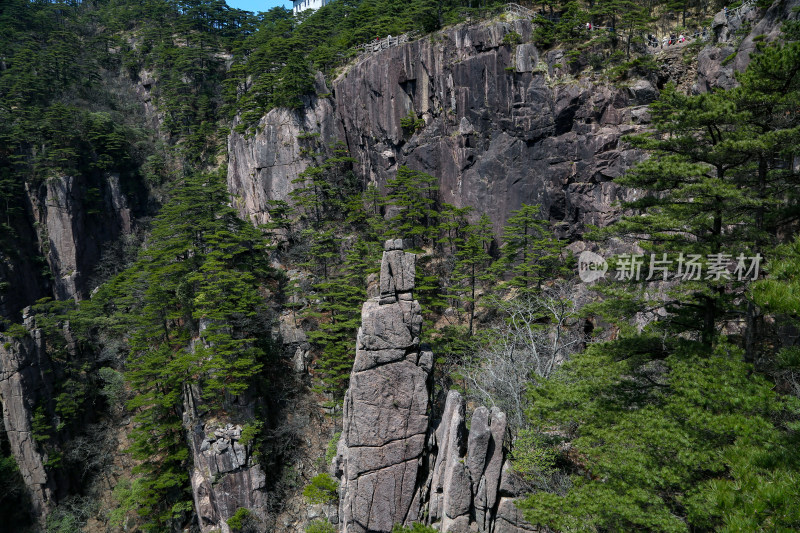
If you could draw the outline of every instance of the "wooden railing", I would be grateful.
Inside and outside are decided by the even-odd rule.
[[[522,18],[532,19],[534,16],[534,12],[529,9],[514,3],[510,3],[505,5],[504,10],[505,13]]]
[[[756,3],[755,0],[746,0],[743,4],[736,8],[727,11],[728,18],[738,18],[740,19],[746,14],[756,7]]]
[[[354,47],[358,54],[373,53],[385,49],[409,42],[419,37],[418,32],[409,32],[396,37],[390,36],[363,44]]]

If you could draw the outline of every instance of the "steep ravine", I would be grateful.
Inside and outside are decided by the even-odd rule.
[[[322,142],[344,141],[356,161],[360,179],[383,186],[403,164],[439,177],[441,200],[487,213],[498,233],[511,212],[526,203],[540,203],[561,237],[578,239],[586,225],[608,225],[618,216],[614,203],[635,193],[612,183],[641,155],[625,147],[620,137],[646,129],[649,119],[646,105],[658,96],[658,87],[671,78],[699,92],[734,84],[733,71],[744,69],[759,34],[775,40],[781,22],[790,18],[797,1],[787,1],[751,14],[752,30],[738,43],[726,19],[715,20],[714,31],[719,41],[698,53],[696,72],[677,61],[660,76],[615,87],[591,76],[575,77],[566,72],[561,51],[542,52],[530,43],[531,25],[522,20],[456,26],[430,36],[365,57],[347,66],[335,80],[316,79],[316,93],[300,111],[273,110],[264,116],[254,137],[233,133],[228,139],[228,185],[240,214],[256,223],[268,221],[267,201],[287,198],[294,178],[309,164],[300,135],[317,132]],[[0,280],[9,286],[0,298],[0,315],[14,317],[42,296],[82,299],[91,291],[90,277],[106,245],[135,226],[136,199],[126,196],[114,174],[92,179],[80,176],[59,176],[27,190],[26,218],[19,227],[25,248],[18,257],[1,257]],[[405,440],[413,451],[402,462],[412,470],[413,492],[397,494],[400,521],[409,521],[427,509],[429,521],[458,532],[464,523],[493,532],[525,530],[510,501],[513,484],[496,470],[502,463],[502,440],[496,433],[501,414],[476,409],[469,437],[463,430],[464,405],[453,395],[442,413],[426,414],[419,404],[414,407],[426,418]],[[34,319],[27,317],[28,335],[23,338],[4,337],[0,346],[0,392],[6,429],[39,518],[70,487],[48,476],[44,458],[31,438],[33,408],[51,390],[50,357],[37,334]],[[227,530],[226,519],[239,507],[265,508],[264,474],[239,442],[241,427],[224,420],[201,420],[188,404],[186,424],[195,467],[192,476],[196,510],[204,531]],[[402,347],[403,366],[415,374],[413,397],[428,406],[426,351],[412,341]],[[340,524],[356,523],[361,481],[341,464],[339,471],[347,481],[342,505],[353,504],[339,514]],[[293,353],[299,353],[295,370],[305,372],[303,331],[286,328],[282,336]],[[396,302],[374,308],[399,307],[400,322],[414,321],[413,302],[395,284]],[[445,495],[448,476],[469,476],[470,495]],[[298,531],[311,515],[305,508],[278,524],[276,531]],[[141,85],[135,88],[148,122],[158,124],[154,108]],[[404,131],[399,122],[411,112],[426,123],[416,132]],[[504,37],[515,30],[525,44],[504,44]],[[483,477],[456,471],[463,458],[470,472],[483,471]],[[444,467],[446,445],[460,451]],[[340,448],[340,460],[348,456],[346,435]],[[362,452],[359,460],[366,464],[378,460]],[[347,416],[361,417],[352,401]],[[389,360],[374,368],[390,369]],[[387,459],[386,467],[401,464]],[[721,62],[738,50],[732,61]]]
[[[292,112],[276,108],[262,117],[254,135],[230,134],[228,184],[238,211],[258,224],[269,220],[268,200],[286,200],[294,186],[291,181],[311,163],[305,155],[310,137],[323,145],[343,140],[356,161],[356,172],[363,182],[384,186],[402,164],[438,177],[441,200],[488,214],[498,234],[511,212],[526,203],[539,203],[560,236],[578,241],[586,225],[605,226],[618,218],[617,202],[636,195],[612,182],[642,156],[620,140],[624,135],[644,131],[650,122],[647,105],[658,97],[660,88],[670,81],[692,93],[731,85],[735,72],[744,69],[759,34],[773,41],[782,22],[793,17],[794,2],[777,2],[768,10],[753,10],[742,20],[715,19],[713,39],[699,54],[674,47],[656,55],[661,69],[651,77],[612,84],[589,72],[578,76],[566,72],[563,51],[542,52],[528,42],[532,31],[527,20],[495,21],[456,26],[419,40],[368,55],[345,67],[335,80],[316,79],[316,95],[307,98],[303,109]],[[409,523],[417,518],[447,531],[529,532],[512,500],[519,489],[504,466],[501,478],[492,477],[503,461],[501,436],[493,436],[499,460],[469,450],[493,431],[501,414],[475,410],[470,434],[463,429],[466,415],[458,398],[449,398],[443,413],[430,411],[424,440],[421,421],[428,398],[418,374],[426,373],[424,350],[414,345],[386,347],[367,354],[359,343],[346,406],[345,427],[333,471],[341,478],[340,509],[326,514],[343,531],[389,531],[392,521]],[[409,415],[396,423],[406,432],[380,443],[381,426],[371,412],[384,409],[393,421],[396,409]],[[365,304],[362,342],[370,325],[397,303],[380,306],[376,301]],[[373,396],[375,379],[395,383],[397,395]],[[414,132],[402,129],[401,120],[410,114],[424,120],[424,126]],[[296,531],[308,519],[301,514],[279,531]],[[522,36],[523,45],[504,44],[504,37],[513,30]],[[745,23],[750,32],[742,38],[735,31]],[[476,466],[459,470],[459,465],[472,460]],[[444,435],[453,424],[453,443]],[[735,60],[721,63],[737,49]],[[445,451],[449,445],[457,449],[455,455]],[[438,471],[450,463],[448,474]],[[471,490],[457,494],[457,486]]]

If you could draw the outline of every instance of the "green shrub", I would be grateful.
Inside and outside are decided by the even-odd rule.
[[[520,34],[516,31],[512,31],[504,36],[503,43],[507,45],[516,45],[522,43],[522,38]]]
[[[100,393],[107,398],[109,404],[113,406],[118,404],[124,400],[124,378],[123,374],[109,367],[101,367],[98,372],[100,377],[104,384],[101,389]]]
[[[336,533],[336,528],[326,519],[319,519],[309,524],[309,525],[306,529],[306,533]]]
[[[258,437],[261,432],[263,428],[263,421],[255,420],[243,426],[239,442],[241,445],[246,446],[250,444]]]
[[[46,533],[73,533],[82,530],[88,519],[96,513],[98,505],[97,501],[87,496],[70,496],[58,504],[47,516],[45,528]]]
[[[326,451],[325,457],[326,465],[330,465],[337,452],[338,443],[340,439],[342,432],[336,432],[331,439],[328,444]]]
[[[248,509],[241,507],[227,520],[227,523],[233,533],[247,533],[259,531],[260,520]]]
[[[338,499],[338,483],[328,473],[322,473],[315,476],[307,486],[303,489],[303,494],[309,503],[314,504],[327,504],[336,502]]]
[[[409,110],[408,115],[400,119],[400,124],[402,129],[408,133],[411,133],[417,131],[423,127],[424,127],[425,123],[424,119],[418,119],[414,113],[412,108],[412,110]]]
[[[545,481],[554,473],[556,460],[558,455],[552,443],[542,434],[529,429],[524,429],[519,432],[514,444],[512,466],[514,471],[527,481],[537,485]]]
[[[116,502],[116,506],[109,512],[109,523],[113,528],[122,529],[127,515],[132,512],[137,508],[137,503],[145,494],[141,479],[132,480],[126,477],[121,477],[117,483],[113,490],[113,498]]]
[[[24,338],[27,334],[27,329],[21,324],[17,324],[15,323],[8,327],[6,331],[6,335],[12,338],[16,339],[20,339]]]
[[[723,66],[728,64],[736,58],[737,52],[733,52],[728,56],[724,59],[723,59],[721,63]]]

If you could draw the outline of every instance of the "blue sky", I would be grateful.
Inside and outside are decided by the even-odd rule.
[[[291,8],[292,4],[290,0],[285,1],[277,0],[226,0],[227,4],[232,7],[255,12],[262,11],[267,11],[273,7],[281,5],[287,8]]]

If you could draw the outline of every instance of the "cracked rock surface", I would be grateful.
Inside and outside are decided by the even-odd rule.
[[[362,325],[358,332],[356,357],[349,387],[345,397],[343,431],[335,464],[335,471],[341,479],[340,515],[344,532],[357,533],[372,531],[390,532],[395,523],[419,519],[419,500],[415,498],[418,474],[422,462],[428,425],[429,384],[432,356],[420,348],[419,337],[422,320],[420,306],[411,296],[414,285],[415,255],[402,251],[402,242],[387,241],[383,258],[380,281],[380,295],[365,302],[362,309]]]
[[[471,430],[467,432],[465,400],[457,391],[450,391],[441,414],[436,421],[431,416],[431,375],[433,354],[420,346],[422,317],[419,303],[413,299],[415,256],[402,250],[403,241],[386,241],[377,293],[364,304],[362,310],[362,327],[358,330],[355,361],[344,403],[343,431],[331,469],[340,480],[340,504],[341,530],[345,533],[389,533],[395,524],[428,523],[443,532],[494,532],[498,526],[506,533],[533,531],[513,505],[513,497],[518,494],[506,462],[503,444],[507,426],[505,413],[496,408],[479,407],[472,413]]]

